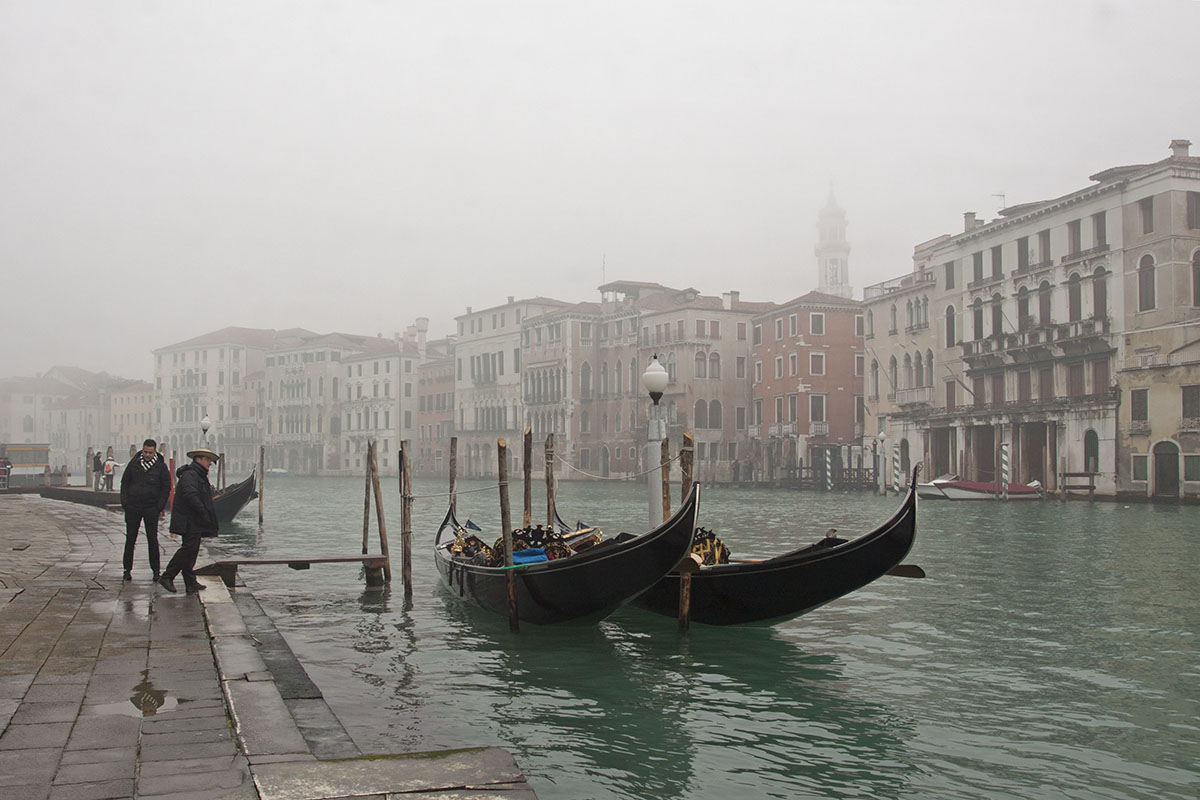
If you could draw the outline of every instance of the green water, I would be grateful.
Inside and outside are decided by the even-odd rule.
[[[512,636],[504,620],[466,606],[438,585],[429,543],[446,507],[438,498],[418,498],[414,508],[414,603],[404,610],[399,582],[399,501],[394,481],[384,489],[396,584],[388,595],[368,594],[353,566],[318,566],[304,573],[277,567],[243,571],[244,579],[277,623],[359,746],[371,753],[494,744],[513,753],[543,800],[587,798],[1196,798],[1200,790],[1200,508],[1042,503],[922,503],[914,552],[907,558],[929,574],[922,580],[887,577],[800,619],[769,628],[694,628],[680,636],[673,620],[627,608],[589,629],[524,628]],[[848,535],[871,528],[895,509],[896,498],[716,488],[705,492],[700,524],[716,529],[739,557],[765,556],[816,539],[830,526]],[[355,553],[361,548],[362,480],[272,478],[267,486],[265,527],[260,532],[252,506],[212,549],[216,552],[268,555]],[[609,533],[644,529],[646,492],[640,483],[562,483],[558,500],[565,517],[600,525]],[[459,515],[498,531],[498,495],[495,490],[459,495]],[[416,481],[414,495],[442,492],[444,483]],[[534,510],[544,510],[544,496],[535,490]],[[520,489],[514,486],[513,506],[519,519]]]

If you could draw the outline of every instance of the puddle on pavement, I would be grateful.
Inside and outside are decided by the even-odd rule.
[[[94,706],[98,714],[118,714],[135,717],[147,717],[173,710],[178,704],[177,698],[169,696],[165,691],[155,688],[149,678],[149,670],[142,670],[143,680],[131,689],[133,693],[128,700]]]

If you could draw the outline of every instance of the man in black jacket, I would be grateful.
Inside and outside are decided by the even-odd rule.
[[[148,547],[149,564],[156,582],[160,577],[160,554],[157,532],[159,518],[165,511],[171,492],[171,477],[164,458],[157,452],[155,439],[146,439],[141,452],[133,457],[123,472],[120,485],[120,495],[126,523],[126,538],[123,562],[123,581],[130,581],[134,551],[140,525],[144,522]]]
[[[188,594],[194,593],[204,588],[196,579],[193,571],[202,537],[216,537],[219,528],[212,500],[212,488],[208,478],[209,467],[220,457],[205,447],[186,453],[193,461],[177,470],[177,481],[169,531],[182,537],[182,543],[157,582],[171,594],[177,591],[173,581],[175,576],[182,573]]]

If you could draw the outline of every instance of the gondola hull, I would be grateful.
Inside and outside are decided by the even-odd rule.
[[[713,625],[773,624],[802,615],[870,583],[900,563],[910,550],[915,536],[917,501],[914,481],[901,507],[884,525],[858,538],[833,547],[813,545],[768,560],[708,566],[691,576],[690,621]],[[677,573],[670,573],[633,601],[633,605],[663,615],[678,616],[680,581]]]
[[[622,541],[610,541],[570,557],[514,567],[518,617],[523,622],[541,625],[568,623],[589,624],[604,618],[652,585],[677,565],[690,549],[700,489],[697,485],[673,517],[653,531]],[[477,565],[452,559],[447,547],[446,535],[452,536],[459,526],[452,512],[448,512],[440,528],[434,548],[435,562],[443,580],[452,593],[496,614],[508,616],[507,569]]]
[[[222,492],[214,493],[213,500],[214,509],[219,523],[229,523],[252,500],[258,496],[255,490],[256,484],[256,477],[253,472],[247,479],[231,486],[227,486]]]

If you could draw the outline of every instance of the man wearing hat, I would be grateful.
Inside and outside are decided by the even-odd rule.
[[[202,537],[215,537],[218,532],[218,524],[212,500],[212,489],[208,479],[209,467],[220,458],[217,454],[205,447],[186,453],[192,461],[177,470],[177,481],[169,531],[182,537],[182,543],[163,572],[158,582],[163,588],[172,593],[177,591],[173,581],[175,576],[182,573],[188,594],[194,593],[204,588],[197,580],[193,572]]]

